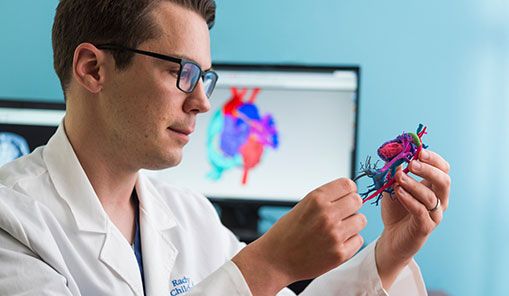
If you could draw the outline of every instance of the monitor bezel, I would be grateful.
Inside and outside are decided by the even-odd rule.
[[[64,102],[43,101],[30,100],[20,99],[18,100],[13,98],[0,98],[0,108],[11,108],[32,109],[55,110],[65,111],[66,107]]]

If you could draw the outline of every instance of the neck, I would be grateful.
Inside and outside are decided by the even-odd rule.
[[[104,135],[100,135],[100,129],[82,124],[84,121],[77,120],[70,114],[64,118],[64,125],[67,136],[80,163],[101,203],[107,212],[110,207],[119,209],[131,206],[130,197],[136,182],[138,170],[129,167],[122,160],[120,156],[113,151],[115,147],[111,145]]]

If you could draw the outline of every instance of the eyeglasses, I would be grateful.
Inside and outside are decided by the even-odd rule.
[[[199,65],[192,61],[165,55],[153,52],[130,48],[114,44],[100,44],[95,47],[102,50],[112,50],[127,51],[155,58],[180,64],[180,68],[178,73],[177,84],[178,89],[186,93],[192,93],[197,85],[200,78],[203,80],[203,84],[206,96],[210,98],[218,79],[218,75],[215,71],[211,70],[202,71]]]

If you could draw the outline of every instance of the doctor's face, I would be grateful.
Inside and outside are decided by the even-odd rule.
[[[210,109],[209,101],[205,94],[201,79],[192,93],[185,93],[177,87],[177,78],[180,64],[135,53],[131,65],[126,69],[121,71],[115,70],[107,76],[112,78],[104,90],[106,99],[101,109],[106,117],[106,129],[116,148],[126,153],[119,154],[133,168],[161,169],[177,165],[181,160],[183,147],[189,140],[189,136],[193,132],[197,115]],[[211,68],[209,31],[206,22],[200,15],[172,3],[163,1],[153,12],[154,21],[162,32],[159,37],[140,44],[136,49],[187,59],[195,62],[204,70]]]

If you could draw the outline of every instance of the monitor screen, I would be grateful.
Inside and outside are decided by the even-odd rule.
[[[198,115],[195,132],[191,136],[191,141],[185,146],[182,163],[174,168],[149,173],[170,183],[199,191],[212,199],[223,200],[297,202],[316,187],[340,177],[352,177],[355,163],[355,147],[359,76],[359,69],[355,67],[320,67],[232,65],[214,65],[220,77],[216,88],[210,99],[211,111]]]
[[[49,139],[55,132],[65,113],[65,105],[57,103],[44,103],[21,101],[16,101],[0,100],[0,166],[6,163],[31,152],[39,146],[46,144]]]

